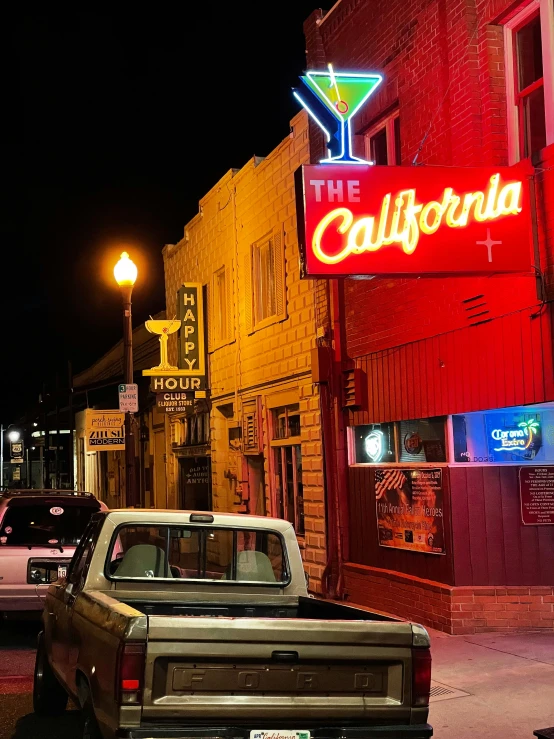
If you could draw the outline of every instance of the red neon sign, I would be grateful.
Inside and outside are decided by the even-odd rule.
[[[302,167],[297,174],[298,224],[305,277],[360,275],[481,274],[527,272],[532,270],[528,182],[529,172],[524,166],[475,168],[443,167],[408,167],[311,165]]]

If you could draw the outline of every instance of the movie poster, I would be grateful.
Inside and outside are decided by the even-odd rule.
[[[445,554],[442,469],[412,469],[388,468],[375,470],[375,482],[376,504],[379,544],[385,547],[399,548],[416,552],[436,554]]]

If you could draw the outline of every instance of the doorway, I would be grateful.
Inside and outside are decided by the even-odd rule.
[[[207,456],[179,458],[179,507],[184,510],[203,511],[212,511],[212,497],[211,462],[211,458]]]
[[[250,455],[246,456],[249,491],[249,513],[254,515],[263,516],[267,516],[266,499],[265,482],[264,459],[263,455]]]

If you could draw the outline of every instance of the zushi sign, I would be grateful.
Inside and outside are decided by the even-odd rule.
[[[303,166],[296,172],[297,217],[303,277],[322,277],[372,275],[459,275],[531,272],[531,235],[528,178],[530,173],[524,164],[507,167],[484,167],[474,168],[425,166],[411,167],[324,164]]]

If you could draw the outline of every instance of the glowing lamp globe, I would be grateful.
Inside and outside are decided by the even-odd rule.
[[[11,442],[15,442],[19,441],[20,437],[20,432],[15,430],[13,430],[8,433],[8,437],[10,441]]]
[[[129,257],[128,252],[122,252],[120,259],[114,268],[114,276],[119,286],[127,286],[132,287],[136,281],[138,272],[137,268],[133,261]]]

